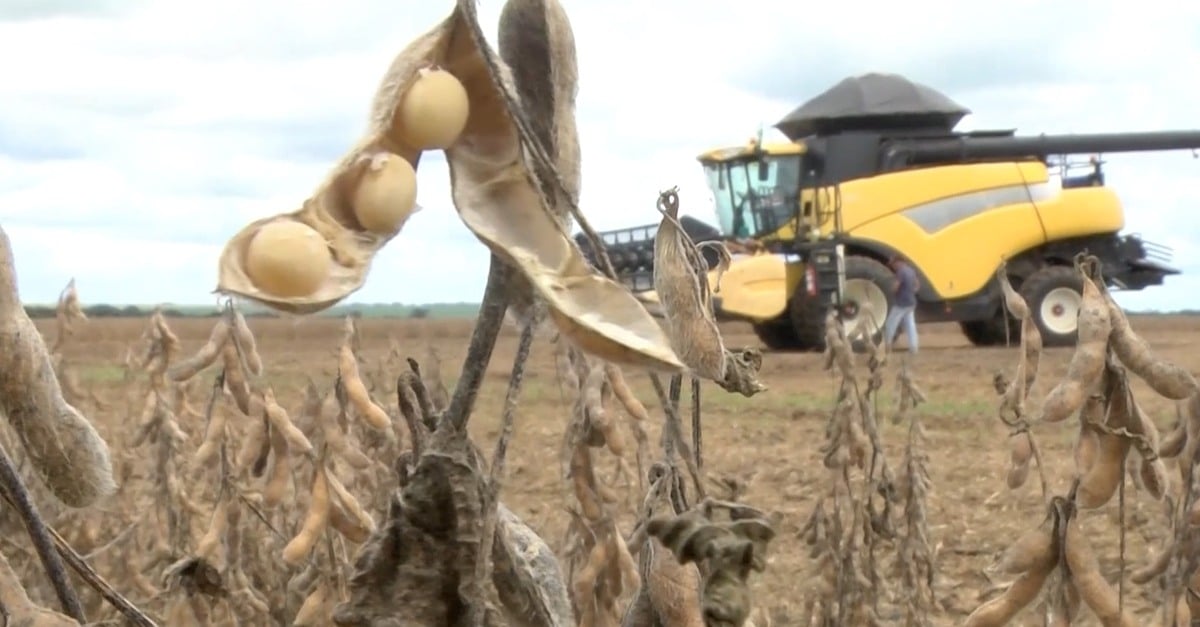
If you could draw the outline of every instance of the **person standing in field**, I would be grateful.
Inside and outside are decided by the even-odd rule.
[[[919,288],[919,280],[913,267],[897,255],[889,260],[888,265],[896,275],[893,304],[889,311],[884,324],[884,341],[889,353],[899,332],[899,325],[903,321],[910,352],[915,355],[918,351],[919,343],[915,317],[915,310],[917,303],[916,295]]]

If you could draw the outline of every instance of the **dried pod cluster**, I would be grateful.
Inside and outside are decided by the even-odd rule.
[[[1196,563],[1180,554],[1188,536],[1186,514],[1194,455],[1188,458],[1189,417],[1180,420],[1171,434],[1162,437],[1135,397],[1128,376],[1130,372],[1144,380],[1156,392],[1171,400],[1197,406],[1198,388],[1192,375],[1179,367],[1156,357],[1134,330],[1107,289],[1098,258],[1081,253],[1073,262],[1083,286],[1078,322],[1079,340],[1064,379],[1051,387],[1033,413],[1037,420],[1026,420],[1026,404],[1035,381],[1041,344],[1024,303],[1001,274],[1007,309],[1022,322],[1022,349],[1016,377],[1010,382],[997,375],[1001,419],[1013,429],[1008,484],[1014,489],[1023,483],[1030,459],[1037,454],[1030,428],[1043,423],[1058,423],[1076,415],[1079,425],[1074,448],[1076,476],[1068,495],[1051,497],[1045,520],[1011,545],[999,564],[1000,571],[1016,577],[999,595],[977,608],[965,622],[976,627],[1005,625],[1041,595],[1049,624],[1068,625],[1077,620],[1084,606],[1106,627],[1140,624],[1104,575],[1081,524],[1080,511],[1097,509],[1111,502],[1129,474],[1152,500],[1168,498],[1171,483],[1164,458],[1179,456],[1183,498],[1177,503],[1169,501],[1175,535],[1150,562],[1130,575],[1132,583],[1143,584],[1162,577],[1165,593],[1162,625],[1189,625],[1191,612],[1188,588]]]
[[[343,601],[349,547],[363,545],[378,528],[374,504],[360,502],[343,478],[352,475],[355,484],[391,475],[391,470],[365,453],[356,425],[366,432],[379,431],[367,420],[352,422],[347,417],[355,407],[346,393],[345,373],[334,380],[332,390],[322,393],[310,378],[298,413],[288,412],[269,383],[257,342],[242,313],[229,304],[202,346],[189,356],[165,369],[178,388],[221,359],[203,419],[202,436],[188,464],[195,473],[213,475],[211,510],[195,502],[204,488],[184,490],[172,474],[165,499],[180,508],[173,514],[204,521],[204,529],[195,541],[169,539],[173,554],[185,553],[163,573],[172,599],[168,608],[170,620],[188,624],[239,619],[258,621],[271,617],[304,625],[328,624],[337,603]],[[286,603],[272,607],[273,587],[258,570],[264,563],[294,569],[284,584]],[[257,520],[265,524],[278,536],[278,548],[247,544]],[[162,394],[154,395],[158,429],[174,422],[174,413]],[[276,551],[274,560],[248,561],[245,550],[257,554],[261,550]],[[154,319],[149,334],[164,337],[171,331]],[[388,434],[393,424],[386,411],[372,404],[384,417]],[[175,446],[188,436],[175,424]],[[354,345],[355,338],[348,332],[342,347]]]
[[[931,486],[927,472],[923,425],[914,409],[926,400],[907,361],[896,374],[899,387],[893,423],[911,421],[901,474],[894,475],[885,455],[876,413],[877,395],[883,386],[888,354],[863,326],[849,334],[836,311],[827,313],[825,368],[835,376],[838,390],[826,425],[825,440],[819,451],[829,479],[801,532],[812,559],[809,588],[805,600],[803,620],[815,625],[855,624],[868,625],[891,624],[885,615],[882,602],[901,595],[905,625],[929,625],[929,612],[937,607],[933,594],[934,554],[926,515],[926,497]],[[897,549],[892,570],[897,577],[885,575],[883,559],[878,550],[882,544],[895,542]],[[868,376],[862,378],[856,370],[854,344],[865,346]]]
[[[560,375],[568,392],[575,400],[565,436],[565,456],[568,460],[566,477],[572,487],[578,510],[573,510],[566,570],[576,617],[580,624],[615,624],[619,616],[618,602],[626,591],[635,589],[642,583],[635,562],[616,523],[614,509],[619,500],[616,491],[606,483],[595,467],[598,449],[606,449],[616,457],[619,472],[628,476],[627,465],[623,457],[625,452],[624,435],[605,402],[613,396],[605,364],[589,358],[580,351],[568,347],[560,362]]]
[[[1017,489],[1025,484],[1036,455],[1036,443],[1030,428],[1030,421],[1026,406],[1029,395],[1037,380],[1043,344],[1039,329],[1034,321],[1028,305],[1022,296],[1013,288],[1007,273],[1007,264],[1001,264],[996,276],[1002,290],[1004,307],[1020,324],[1020,356],[1015,374],[1010,381],[1001,371],[995,375],[994,382],[997,392],[1001,397],[998,415],[1009,430],[1010,461],[1006,476],[1006,483],[1010,489]],[[1039,462],[1039,475],[1044,493],[1048,489],[1045,476]]]
[[[683,367],[661,328],[626,288],[592,268],[567,232],[560,208],[575,201],[567,196],[549,194],[564,184],[537,133],[551,126],[532,127],[514,83],[514,70],[490,48],[478,23],[473,0],[461,0],[448,18],[410,43],[394,59],[377,90],[365,133],[334,167],[301,209],[251,222],[229,240],[220,259],[218,291],[252,298],[279,310],[301,313],[324,310],[363,286],[374,254],[399,233],[403,220],[383,234],[368,230],[354,215],[354,203],[363,185],[385,185],[370,182],[393,163],[395,171],[415,169],[423,149],[443,149],[450,168],[453,202],[462,221],[493,254],[517,271],[523,282],[544,302],[559,331],[585,350],[611,361],[678,373]],[[304,276],[280,283],[302,284],[304,288],[273,294],[252,276],[254,240],[278,223],[292,224],[273,249],[293,251],[289,258]],[[561,32],[570,31],[561,9],[541,11],[542,20]],[[574,72],[553,73],[556,93],[574,92]],[[561,101],[553,120],[573,125],[573,109]],[[376,201],[395,208],[410,201],[407,194],[400,198],[372,194]],[[529,37],[530,23],[524,33],[506,35],[505,41],[512,46]],[[454,92],[449,104],[432,99],[435,91]],[[425,135],[437,126],[436,140]],[[454,124],[438,119],[453,115]],[[460,124],[458,112],[468,112]],[[426,86],[433,79],[442,86]]]

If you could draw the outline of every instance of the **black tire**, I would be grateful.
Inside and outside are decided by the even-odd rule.
[[[790,310],[793,326],[801,345],[810,350],[821,351],[825,350],[824,327],[825,309],[808,297],[803,285],[799,285],[793,295]],[[880,317],[874,323],[879,327],[873,335],[876,342],[882,337],[882,326],[888,311],[893,305],[893,290],[896,278],[893,272],[884,264],[872,258],[855,255],[845,257],[845,277],[848,281],[854,279],[867,279],[881,289],[886,300],[885,311],[875,313]],[[847,324],[852,324],[853,318],[847,319]]]
[[[1001,346],[1014,346],[1019,345],[1021,333],[1021,322],[1006,312],[1002,297],[991,318],[979,320],[960,321],[960,327],[966,337],[973,345],[982,347]],[[1019,291],[1023,282],[1017,277],[1009,277],[1010,283]]]
[[[995,317],[989,319],[964,321],[960,322],[960,327],[968,340],[975,346],[983,347],[1002,346],[1013,346],[1018,344],[1020,340],[1020,333],[1019,324],[1009,324],[1008,336],[1005,332],[1005,320],[1003,311],[998,311]],[[1014,320],[1009,315],[1008,320]]]
[[[1065,266],[1048,266],[1040,269],[1028,277],[1018,291],[1029,306],[1034,321],[1042,337],[1043,346],[1052,347],[1074,346],[1077,342],[1077,326],[1070,324],[1070,332],[1063,332],[1060,325],[1053,326],[1044,318],[1043,306],[1047,297],[1056,290],[1064,288],[1075,291],[1076,298],[1081,298],[1082,290],[1082,281],[1073,267]]]
[[[796,340],[793,349],[801,351],[814,351],[819,352],[824,350],[824,321],[826,309],[816,300],[809,297],[805,290],[804,285],[797,285],[788,309],[788,315],[791,325],[792,333]]]
[[[769,349],[774,350],[788,350],[796,348],[799,342],[788,317],[751,325],[757,338]]]

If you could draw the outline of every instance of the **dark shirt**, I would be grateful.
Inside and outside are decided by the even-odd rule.
[[[917,303],[916,298],[916,294],[919,288],[919,280],[913,268],[907,264],[902,263],[896,268],[895,272],[898,282],[898,288],[894,298],[895,305],[901,307],[914,307]]]

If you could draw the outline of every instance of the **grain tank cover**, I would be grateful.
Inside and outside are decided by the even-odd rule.
[[[852,130],[874,130],[885,131],[914,130],[950,132],[970,110],[930,87],[911,81],[901,75],[885,73],[869,73],[855,77],[848,77],[821,94],[808,101],[784,117],[774,126],[793,141],[814,134],[823,135]]]

